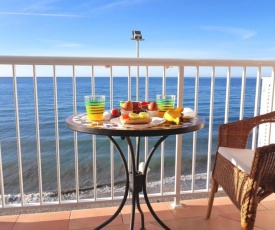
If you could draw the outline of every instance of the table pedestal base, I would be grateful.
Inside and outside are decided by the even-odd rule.
[[[150,212],[158,223],[166,230],[170,230],[159,218],[154,211],[151,205],[147,194],[146,187],[146,178],[148,166],[153,154],[158,147],[168,136],[162,136],[155,144],[151,150],[145,163],[144,170],[145,171],[141,172],[137,171],[139,163],[139,155],[140,137],[137,137],[137,146],[136,155],[133,146],[132,141],[130,137],[121,137],[122,139],[126,139],[128,143],[130,149],[130,153],[131,173],[128,169],[126,160],[122,151],[117,142],[113,138],[112,136],[108,136],[109,138],[115,146],[119,153],[123,162],[126,174],[126,186],[124,196],[122,201],[119,207],[113,216],[96,228],[94,229],[101,229],[115,219],[122,209],[127,199],[129,191],[132,193],[132,204],[131,217],[130,230],[134,229],[135,212],[136,206],[140,214],[141,220],[141,225],[140,230],[146,230],[144,220],[144,214],[140,206],[140,200],[139,193],[143,192],[145,202]]]

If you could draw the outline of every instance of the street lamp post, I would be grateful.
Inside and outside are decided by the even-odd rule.
[[[132,32],[132,36],[131,40],[136,40],[136,55],[138,59],[139,57],[139,41],[144,41],[143,37],[142,39],[141,31],[133,30]],[[137,70],[136,87],[136,99],[138,102],[139,98],[139,93],[138,95],[139,89],[139,66],[137,66]]]

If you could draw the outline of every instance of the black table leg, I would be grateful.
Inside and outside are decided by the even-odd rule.
[[[144,214],[140,206],[139,195],[139,194],[142,190],[143,178],[144,176],[139,172],[137,170],[139,159],[139,153],[140,137],[137,138],[137,148],[136,157],[135,159],[135,154],[132,142],[130,137],[126,137],[127,142],[130,149],[131,164],[132,172],[130,172],[130,190],[132,193],[132,210],[131,217],[130,230],[134,229],[135,209],[135,205],[137,205],[137,207],[140,213],[141,217],[141,230],[145,230],[144,219]]]
[[[125,168],[126,180],[126,186],[123,199],[119,207],[112,217],[111,217],[106,221],[94,229],[98,230],[101,229],[105,226],[107,225],[114,220],[121,211],[124,206],[126,201],[127,201],[127,197],[129,192],[129,173],[127,165],[127,162],[125,158],[121,149],[118,144],[113,138],[114,137],[108,136],[108,137],[112,142],[115,146],[119,153],[123,162],[124,168]]]
[[[154,211],[150,203],[149,199],[147,195],[146,184],[146,177],[147,171],[149,164],[150,161],[155,151],[158,147],[167,137],[168,136],[162,136],[156,143],[151,150],[148,157],[147,161],[145,162],[144,173],[145,176],[143,182],[143,192],[145,201],[151,213],[155,219],[164,229],[169,230],[171,229],[165,225],[159,218]]]

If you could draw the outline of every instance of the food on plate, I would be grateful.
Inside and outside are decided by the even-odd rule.
[[[128,113],[133,112],[133,105],[131,101],[126,101],[122,103],[121,106],[121,112],[122,116],[124,114],[130,114]]]
[[[132,101],[133,107],[133,112],[138,114],[139,113],[142,111],[141,106],[139,101]]]
[[[183,109],[184,108],[181,107],[177,108],[173,110],[167,110],[164,114],[163,118],[168,122],[173,124],[177,124],[177,125],[182,123],[183,121],[183,115],[182,113]]]
[[[133,105],[132,101],[126,101],[122,104],[121,108],[126,111],[133,111]]]
[[[152,120],[149,115],[149,114],[145,112],[141,112],[138,114],[131,112],[133,113],[125,114],[124,114],[120,116],[120,120],[122,124],[147,124],[151,122]]]
[[[149,114],[146,112],[140,112],[138,115],[140,116],[138,117],[145,118],[149,117]]]
[[[150,103],[151,102],[143,101],[139,103],[141,104],[140,105],[141,109],[146,110],[147,110]]]
[[[119,109],[115,108],[114,107],[111,111],[111,118],[115,118],[120,116],[120,114],[121,114]]]
[[[153,117],[158,117],[159,115],[158,106],[156,102],[151,102],[148,104],[148,108],[147,112]]]
[[[128,113],[131,112],[137,113],[137,114],[143,111],[141,105],[142,104],[138,101],[125,101],[125,102],[121,104],[121,108],[122,114]]]
[[[103,120],[110,120],[112,115],[111,116],[111,111],[107,110],[109,111],[104,111],[103,116]]]
[[[178,107],[174,109],[174,111],[181,112],[182,113],[184,109],[183,107]]]
[[[158,107],[157,103],[153,101],[154,102],[150,102],[150,104],[148,106],[148,110],[153,111],[158,111]]]

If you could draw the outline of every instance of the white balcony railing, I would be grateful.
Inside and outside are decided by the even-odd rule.
[[[105,109],[118,107],[118,100],[127,99],[153,101],[156,94],[173,93],[177,95],[176,106],[191,107],[207,121],[203,130],[166,141],[161,147],[150,167],[152,171],[148,174],[149,198],[173,198],[176,205],[182,196],[208,192],[210,187],[211,161],[215,152],[218,124],[259,114],[261,91],[261,76],[274,78],[275,60],[218,60],[138,58],[62,57],[0,56],[0,138],[1,144],[0,153],[0,175],[1,209],[87,204],[88,203],[113,202],[121,198],[120,190],[123,190],[123,185],[120,181],[119,163],[116,159],[116,153],[110,144],[103,138],[81,134],[77,135],[65,128],[65,117],[85,111],[83,99],[84,94],[107,92],[108,102]],[[146,158],[150,144],[150,137],[144,140],[144,158]],[[251,143],[252,147],[256,146],[257,134],[254,130]],[[183,149],[176,150],[176,140],[182,141]],[[110,151],[103,159],[102,147]]]

